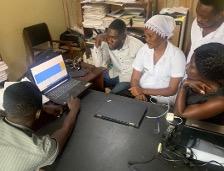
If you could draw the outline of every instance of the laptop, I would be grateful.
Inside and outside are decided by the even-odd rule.
[[[193,120],[187,119],[185,122],[185,126],[189,127],[190,128],[196,129],[203,130],[207,132],[215,133],[216,134],[220,134],[224,135],[224,125],[219,124],[215,123],[213,123],[205,121],[197,120]]]
[[[186,157],[190,158],[192,161],[192,159],[203,162],[209,162],[212,164],[218,164],[214,162],[210,162],[212,160],[217,162],[223,165],[224,166],[224,135],[222,134],[214,134],[214,132],[207,131],[206,129],[196,128],[198,127],[187,126],[186,124],[184,125],[180,125],[172,134],[172,135],[166,143],[171,145],[172,150],[175,149],[184,154],[186,154]],[[190,120],[186,123],[190,125]],[[182,149],[184,148],[185,150]]]
[[[30,68],[31,74],[35,83],[42,93],[52,101],[58,104],[66,104],[67,101],[70,96],[76,97],[78,96],[86,90],[91,84],[91,83],[86,82],[73,79],[71,79],[66,69],[66,68],[62,55],[58,55],[56,56],[51,58],[35,66]]]
[[[138,101],[132,100],[134,101],[129,101],[127,100],[125,101],[121,99],[118,99],[114,100],[105,100],[100,108],[95,115],[95,117],[96,117],[110,121],[117,123],[135,127],[135,128],[139,128],[142,121],[147,110],[147,105],[144,103]]]

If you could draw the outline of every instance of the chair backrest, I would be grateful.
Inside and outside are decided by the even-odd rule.
[[[48,27],[46,24],[47,23],[42,23],[34,25],[24,28],[24,33],[27,34],[27,35],[32,46],[35,46],[42,43],[49,41],[51,41],[51,38]]]
[[[27,27],[26,26],[23,30],[23,34],[28,47],[32,55],[33,57],[34,55],[34,47],[44,43],[49,42],[52,47],[51,39],[52,40],[48,27],[46,23],[39,23],[41,24],[37,24]]]

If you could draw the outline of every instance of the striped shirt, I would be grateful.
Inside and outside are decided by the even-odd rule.
[[[26,127],[13,123],[9,121],[5,118],[1,119],[0,120],[0,170],[5,171],[35,171],[44,166],[52,164],[56,158],[58,153],[58,146],[57,142],[48,135],[40,137],[34,134],[32,130]]]

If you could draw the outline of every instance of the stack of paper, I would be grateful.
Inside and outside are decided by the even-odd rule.
[[[111,17],[105,17],[103,20],[103,26],[104,28],[108,28],[111,23],[115,18]]]
[[[106,0],[84,0],[82,1],[81,2],[81,3],[85,3],[98,2],[104,2]]]
[[[131,24],[128,26],[139,27],[144,27],[144,20],[145,20],[143,16],[142,15],[144,9],[143,8],[133,7],[125,7],[124,9],[124,13],[121,17],[122,20],[126,22],[124,23],[128,24],[126,25]]]
[[[85,5],[82,7],[84,11],[83,13],[83,17],[84,21],[83,22],[83,26],[87,28],[95,28],[99,29],[103,28],[103,20],[102,20],[106,15],[109,11],[109,6],[106,4],[87,4],[89,5]]]
[[[120,3],[135,3],[137,1],[135,0],[105,0],[105,2],[109,2]]]
[[[114,11],[113,11],[107,14],[107,16],[108,16],[112,17],[117,18],[121,17],[124,13],[124,10],[123,9],[119,9]]]
[[[142,16],[135,16],[137,17],[133,17],[132,20],[132,27],[143,27],[144,29],[144,24],[145,18]]]
[[[187,14],[189,9],[184,7],[174,7],[170,8],[163,8],[160,12],[160,14],[169,14],[178,13],[186,15]]]
[[[125,14],[129,15],[128,14],[130,15],[134,15],[138,16],[142,14],[144,11],[144,9],[140,7],[126,7],[124,8]]]
[[[6,80],[7,80],[8,76],[7,71],[8,67],[5,63],[4,61],[0,61],[0,82],[2,82]]]

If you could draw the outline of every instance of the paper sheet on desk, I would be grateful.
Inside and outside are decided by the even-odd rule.
[[[5,82],[4,84],[4,88],[0,89],[0,109],[3,110],[4,110],[3,103],[3,98],[4,90],[9,86],[13,84],[18,83],[19,82]],[[42,104],[43,104],[49,101],[49,99],[44,95],[42,95]],[[22,81],[27,81],[31,82],[28,78],[24,77],[24,78],[20,80]]]

